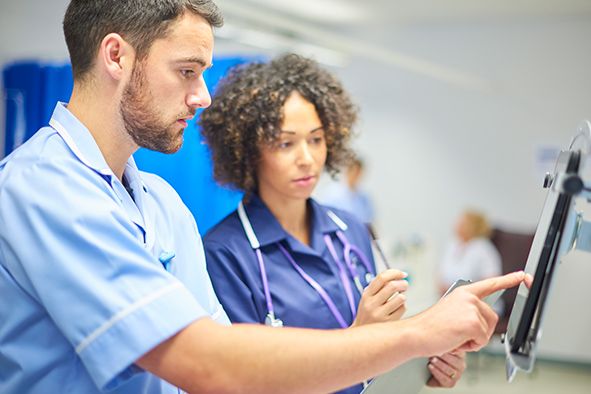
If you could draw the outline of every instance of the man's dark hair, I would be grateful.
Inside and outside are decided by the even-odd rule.
[[[357,110],[350,97],[336,77],[321,67],[314,61],[295,54],[286,54],[266,63],[253,63],[236,67],[219,83],[211,106],[202,112],[200,122],[202,134],[212,153],[214,166],[214,177],[218,183],[246,192],[247,196],[257,191],[258,185],[256,173],[261,156],[260,148],[261,144],[272,144],[278,138],[283,120],[283,107],[291,92],[297,92],[315,107],[323,126],[327,148],[326,170],[332,175],[336,174],[342,165],[346,164],[352,155],[349,144],[357,114]]]
[[[171,24],[187,11],[201,16],[213,27],[221,27],[223,23],[221,12],[212,0],[72,0],[67,8],[63,23],[64,33],[69,52],[75,81],[83,78],[93,65],[97,51],[103,38],[110,33],[120,34],[127,42],[134,47],[137,56],[140,60],[147,55],[149,49],[154,41],[159,38],[165,37]]]

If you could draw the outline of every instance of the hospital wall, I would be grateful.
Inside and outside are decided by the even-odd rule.
[[[591,51],[586,49],[591,32],[591,19],[569,20],[518,20],[495,24],[480,21],[474,25],[448,26],[426,26],[396,30],[392,46],[401,51],[443,65],[453,67],[482,81],[483,87],[467,88],[358,59],[339,72],[362,109],[357,147],[369,164],[366,186],[371,190],[379,212],[378,225],[389,233],[403,235],[411,232],[426,233],[438,241],[448,237],[451,223],[464,206],[482,207],[495,222],[519,229],[529,230],[536,224],[545,194],[541,189],[543,174],[536,159],[542,147],[566,148],[582,119],[591,119]]]
[[[545,148],[566,148],[581,121],[591,118],[591,51],[587,50],[591,29],[591,20],[587,19],[511,20],[500,23],[477,21],[473,24],[425,26],[397,29],[392,39],[392,46],[405,53],[458,69],[483,81],[484,87],[469,89],[359,59],[339,72],[362,109],[357,146],[368,165],[365,187],[372,193],[378,215],[377,226],[390,245],[423,238],[428,258],[416,259],[416,264],[434,265],[445,243],[452,235],[452,226],[459,212],[467,206],[483,209],[495,224],[509,230],[534,231],[546,194],[542,188],[543,172],[552,170],[553,164],[539,158]],[[591,259],[588,254],[576,256],[561,266],[546,320],[540,353],[549,357],[591,361],[591,342],[587,337],[591,324],[591,315],[588,311],[588,279],[591,272]],[[417,271],[430,273],[434,270],[410,266]],[[414,283],[419,287],[422,279],[428,282],[434,279],[425,276]]]
[[[497,22],[482,20],[473,23],[402,26],[387,32],[371,31],[360,32],[360,37],[370,39],[373,34],[391,34],[391,48],[473,75],[483,82],[479,87],[464,87],[361,58],[352,58],[345,67],[334,69],[362,109],[355,146],[367,162],[366,188],[373,197],[378,215],[376,224],[390,252],[397,242],[420,238],[424,241],[426,258],[417,260],[416,272],[431,272],[444,244],[449,237],[453,221],[461,209],[467,206],[482,208],[496,224],[533,232],[546,194],[541,186],[544,165],[536,157],[543,147],[565,147],[582,119],[591,118],[591,53],[588,49],[588,39],[591,35],[591,20],[583,18],[553,18],[537,19],[522,17]],[[0,65],[23,57],[64,61],[68,57],[61,30],[61,22],[67,1],[0,0]],[[541,351],[550,357],[591,362],[591,342],[586,340],[591,324],[585,289],[591,273],[590,258],[580,257],[562,266],[547,320]],[[218,41],[217,53],[256,53],[250,48],[240,48]],[[433,275],[416,277],[413,286],[433,287]]]

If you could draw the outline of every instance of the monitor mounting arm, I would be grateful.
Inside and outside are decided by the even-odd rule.
[[[562,172],[554,176],[547,172],[544,181],[544,188],[551,188],[557,192],[571,195],[572,197],[585,199],[589,203],[591,203],[591,185],[585,185],[579,174],[566,173]],[[591,221],[585,219],[583,210],[578,210],[576,214],[576,222],[573,231],[570,250],[579,250],[585,252],[591,252]]]

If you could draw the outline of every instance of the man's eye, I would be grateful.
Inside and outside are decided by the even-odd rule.
[[[181,70],[181,74],[186,78],[191,78],[195,76],[196,75],[195,71],[188,69],[184,69],[186,70]]]

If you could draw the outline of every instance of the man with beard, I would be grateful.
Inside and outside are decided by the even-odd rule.
[[[49,124],[0,163],[0,393],[114,392],[131,393],[220,392],[328,392],[343,388],[386,371],[414,357],[438,355],[452,350],[471,351],[486,345],[497,320],[495,313],[479,299],[497,290],[517,285],[525,276],[520,273],[481,282],[455,292],[429,310],[407,320],[331,331],[284,329],[247,325],[231,326],[211,287],[194,218],[171,187],[159,177],[138,171],[131,156],[140,146],[168,153],[177,151],[182,144],[183,130],[198,108],[209,106],[210,100],[202,74],[211,64],[213,44],[212,28],[223,23],[217,7],[209,0],[71,0],[64,19],[64,31],[74,74],[74,88],[69,104],[58,103]]]

